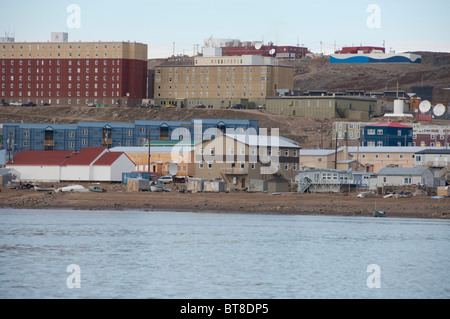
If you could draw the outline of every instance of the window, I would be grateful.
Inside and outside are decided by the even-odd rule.
[[[230,147],[229,153],[230,155],[234,155],[234,147]]]
[[[411,184],[411,178],[404,178],[404,184],[408,184],[407,185]]]
[[[398,136],[402,136],[402,131],[400,130],[398,130],[397,134]]]
[[[204,167],[204,163],[203,162],[199,162],[199,168],[203,169]]]
[[[212,162],[208,162],[208,169],[212,169]]]
[[[367,131],[367,135],[375,135],[375,129],[368,129]]]
[[[285,149],[285,156],[289,156],[289,149]]]
[[[215,149],[216,148],[212,147],[210,149],[210,155],[215,155]]]
[[[383,135],[383,129],[377,129],[377,135]]]
[[[322,158],[320,157],[318,157],[317,160],[318,162],[322,162]]]

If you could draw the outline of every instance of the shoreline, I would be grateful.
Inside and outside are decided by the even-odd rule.
[[[420,218],[437,219],[450,219],[450,198],[443,198],[437,199],[422,195],[413,197],[385,198],[381,196],[361,198],[355,196],[360,192],[307,194],[285,193],[277,195],[272,195],[265,193],[234,192],[230,193],[199,193],[187,194],[174,191],[161,193],[143,192],[129,192],[121,190],[109,190],[105,193],[81,192],[58,193],[50,191],[41,192],[32,190],[13,190],[2,187],[0,191],[0,208],[25,209],[63,209],[86,210],[132,210],[210,213],[266,214],[283,215],[309,215],[362,216],[371,217],[374,209],[385,210],[388,217]]]

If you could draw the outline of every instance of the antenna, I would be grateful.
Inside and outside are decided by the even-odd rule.
[[[419,109],[421,113],[427,113],[431,108],[431,103],[429,101],[425,100],[426,101],[422,101],[419,105]]]
[[[433,109],[433,113],[436,117],[440,117],[440,116],[444,115],[444,114],[446,110],[445,106],[442,104],[437,104]]]

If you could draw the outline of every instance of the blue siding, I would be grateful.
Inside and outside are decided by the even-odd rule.
[[[126,146],[143,146],[147,141],[149,132],[152,140],[169,139],[179,139],[178,135],[174,133],[190,136],[193,141],[195,134],[200,132],[194,132],[194,121],[202,121],[201,139],[209,139],[208,134],[204,134],[207,129],[214,128],[220,124],[232,129],[239,129],[243,132],[250,128],[254,128],[257,134],[259,131],[258,120],[201,119],[194,119],[190,122],[184,121],[144,121],[140,120],[132,123],[88,122],[80,122],[77,124],[55,124],[5,123],[3,127],[3,145],[8,151],[10,148],[8,141],[10,134],[14,139],[14,153],[23,150],[45,150],[44,143],[45,131],[49,130],[54,132],[54,150],[72,150],[79,151],[85,147],[97,147],[104,146],[103,135],[103,129],[107,128],[111,129],[111,147]],[[163,130],[167,130],[168,136],[161,136]]]

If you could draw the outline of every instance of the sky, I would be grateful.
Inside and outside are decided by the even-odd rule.
[[[0,37],[7,33],[15,35],[16,42],[49,41],[52,32],[68,32],[70,41],[133,41],[148,44],[148,58],[161,58],[181,54],[193,55],[203,47],[206,39],[211,37],[253,41],[272,42],[279,45],[300,45],[308,47],[312,52],[330,54],[336,49],[346,46],[359,45],[384,46],[397,52],[421,51],[450,52],[450,0],[338,0],[286,0],[282,1],[266,0],[172,0],[168,1],[140,0],[1,0]]]

